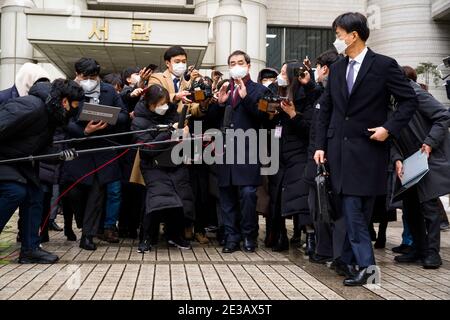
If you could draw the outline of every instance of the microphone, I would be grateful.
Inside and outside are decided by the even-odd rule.
[[[230,104],[225,107],[223,122],[222,131],[225,132],[227,128],[228,129],[229,129],[231,124],[232,119],[233,109]]]

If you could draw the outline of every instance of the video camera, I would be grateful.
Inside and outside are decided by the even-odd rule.
[[[258,105],[258,110],[263,112],[270,113],[274,113],[280,112],[282,111],[281,106],[281,102],[289,100],[287,99],[289,98],[276,95],[265,95],[259,100]]]
[[[186,97],[191,101],[196,102],[202,102],[210,98],[214,97],[212,86],[206,83],[202,80],[198,81],[193,81],[190,90],[189,89],[190,95]]]

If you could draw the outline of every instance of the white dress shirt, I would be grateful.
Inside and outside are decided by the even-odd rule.
[[[346,78],[348,77],[349,69],[351,64],[350,63],[350,62],[354,60],[355,62],[354,67],[353,65],[354,71],[354,77],[353,82],[354,84],[356,80],[360,69],[366,55],[368,51],[368,49],[366,46],[363,51],[357,56],[353,59],[349,59],[349,65],[348,63],[346,74]]]

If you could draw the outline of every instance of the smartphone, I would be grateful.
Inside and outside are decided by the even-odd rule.
[[[158,67],[157,65],[153,64],[149,64],[146,68],[147,70],[151,69],[149,70],[155,71]]]

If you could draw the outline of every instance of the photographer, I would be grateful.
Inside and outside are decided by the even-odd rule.
[[[269,177],[270,203],[272,222],[272,233],[275,240],[272,250],[277,251],[287,250],[289,245],[285,223],[285,217],[298,215],[299,224],[307,227],[307,254],[314,250],[314,235],[307,202],[308,188],[302,178],[307,159],[307,151],[309,139],[309,129],[313,110],[309,95],[314,86],[309,72],[304,65],[298,62],[292,62],[283,65],[278,83],[278,91],[281,96],[286,96],[287,99],[282,101],[279,108],[272,121],[272,126],[275,130],[275,137],[280,139],[279,163],[280,168],[277,174]]]
[[[203,148],[196,149],[196,143],[192,142],[191,147],[192,154],[191,163],[188,167],[189,169],[191,186],[194,194],[195,211],[194,230],[194,239],[201,244],[208,244],[209,240],[206,236],[206,228],[210,223],[215,222],[214,218],[216,211],[216,202],[214,198],[210,196],[210,171],[211,167],[203,162],[201,163],[194,163],[202,157],[203,152]],[[194,123],[202,124],[202,134],[207,130],[214,127],[208,112],[210,105],[217,102],[213,95],[212,86],[213,82],[212,78],[199,76],[191,81],[191,86],[189,90],[192,94],[189,100],[197,101],[201,112],[189,117],[188,124],[190,132],[194,132]],[[191,231],[189,224],[186,230]],[[187,237],[191,233],[187,232]]]
[[[146,190],[146,208],[143,219],[143,236],[137,252],[144,253],[151,250],[151,240],[158,237],[160,218],[166,223],[166,235],[168,243],[181,249],[191,249],[190,242],[183,240],[184,217],[192,217],[194,214],[192,189],[190,185],[188,169],[183,165],[174,165],[171,160],[171,143],[155,145],[144,146],[138,150],[141,158],[140,168],[145,181]],[[160,85],[151,85],[141,102],[136,106],[135,117],[132,122],[132,131],[154,128],[158,125],[167,125],[171,126],[179,120],[176,108],[170,101],[169,92]],[[146,143],[166,141],[170,141],[172,136],[171,130],[166,131],[151,131],[135,134],[134,139],[136,143]],[[182,129],[185,135],[190,132],[187,126]]]
[[[181,46],[173,46],[166,50],[164,54],[164,60],[167,68],[165,72],[161,73],[153,73],[149,80],[149,85],[158,84],[165,88],[169,92],[170,102],[178,105],[178,112],[180,113],[184,103],[190,105],[193,101],[188,98],[192,93],[187,89],[191,87],[191,81],[199,76],[199,72],[192,66],[188,68],[187,65],[187,61],[188,57],[186,52]],[[193,115],[197,115],[200,111],[198,105],[191,105],[188,112]]]
[[[52,83],[37,83],[30,88],[29,95],[12,99],[0,108],[0,156],[0,160],[48,153],[46,149],[51,145],[55,130],[59,127],[64,127],[77,111],[79,101],[83,98],[83,91],[78,84],[70,80],[57,79]],[[19,259],[19,263],[53,263],[57,261],[58,257],[40,248],[39,226],[41,222],[43,207],[43,196],[39,176],[39,164],[34,162],[21,162],[7,165],[0,165],[0,206],[1,210],[0,221],[0,232],[2,232],[6,224],[19,206],[21,207],[22,231],[22,245]]]

